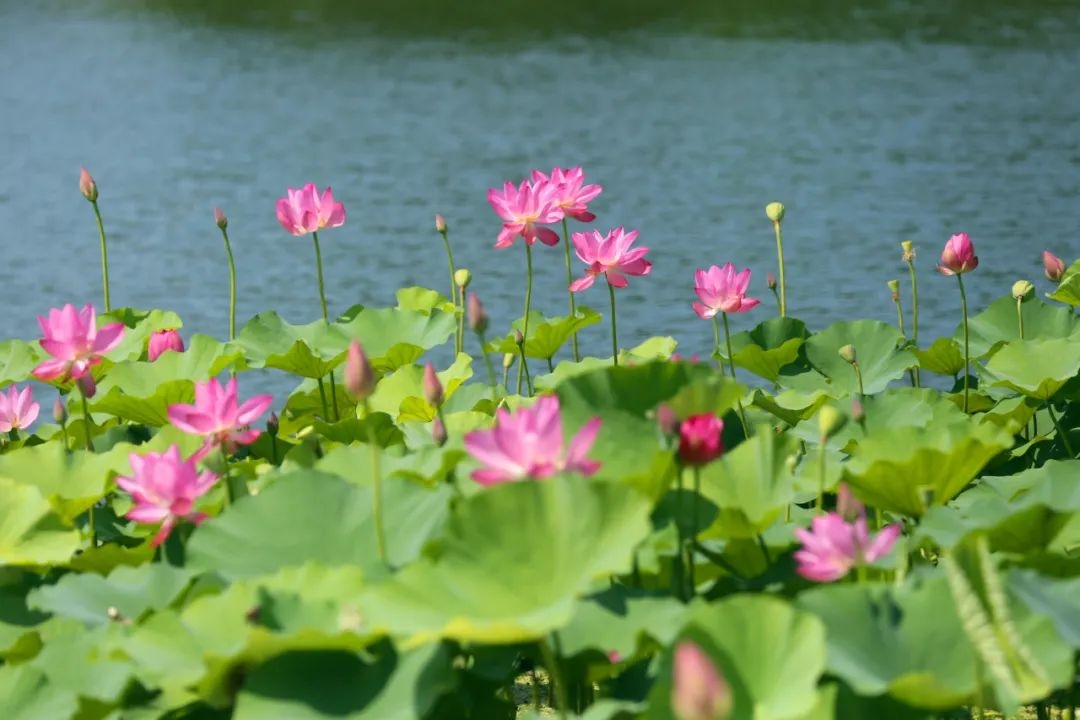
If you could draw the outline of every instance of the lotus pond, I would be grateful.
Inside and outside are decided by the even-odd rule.
[[[1044,253],[1044,279],[1020,278],[987,308],[968,308],[964,284],[979,283],[977,241],[967,236],[881,245],[882,302],[895,304],[897,324],[856,319],[813,330],[788,312],[783,243],[784,205],[770,202],[762,216],[763,241],[778,246],[775,267],[739,269],[737,257],[707,257],[686,279],[687,308],[715,344],[711,357],[679,357],[677,339],[659,335],[629,349],[618,344],[618,291],[649,280],[648,237],[597,220],[587,206],[601,191],[579,169],[553,169],[489,192],[493,274],[454,267],[449,222],[436,217],[431,251],[447,253],[448,273],[434,288],[404,287],[389,307],[328,308],[318,235],[346,223],[345,207],[313,185],[287,191],[276,212],[321,303],[322,318],[297,326],[270,310],[238,323],[228,219],[217,210],[206,232],[221,232],[230,282],[219,289],[231,336],[184,335],[181,318],[169,311],[110,307],[106,203],[85,170],[78,185],[92,207],[102,253],[103,304],[78,307],[65,297],[40,312],[41,336],[0,342],[0,431],[0,716],[6,720],[195,718],[380,720],[539,717],[806,720],[834,718],[1071,717],[1080,702],[1080,401],[1080,266]],[[485,278],[507,277],[520,266],[524,312],[510,327],[491,328],[482,301]],[[566,266],[567,306],[557,309],[530,306],[536,263]],[[918,307],[919,283],[956,283],[955,307]],[[920,339],[918,313],[956,316],[955,335]],[[577,331],[600,322],[609,326],[611,345],[586,348]],[[761,321],[749,332],[729,333],[728,316],[747,312]],[[255,392],[267,377],[294,389],[278,396]]]

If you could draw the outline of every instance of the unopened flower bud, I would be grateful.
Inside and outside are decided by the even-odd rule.
[[[214,210],[214,218],[215,224],[222,230],[226,230],[228,222],[227,218],[221,209],[216,207]]]
[[[278,416],[273,412],[271,412],[267,420],[267,432],[271,437],[275,437],[278,435],[280,424]]]
[[[818,411],[818,419],[820,438],[823,443],[838,432],[846,423],[846,419],[841,412],[831,405],[825,405]]]
[[[520,329],[515,329],[513,335],[514,343],[519,347],[524,344],[524,336]]]
[[[1012,295],[1014,299],[1021,300],[1033,291],[1034,287],[1032,283],[1026,280],[1019,280],[1014,283],[1012,287]]]
[[[76,382],[83,396],[88,399],[92,398],[96,393],[96,382],[91,374],[88,371],[87,373],[78,378]]]
[[[346,391],[352,399],[358,402],[366,400],[374,391],[375,383],[374,373],[369,361],[360,343],[354,340],[350,343],[344,370],[344,382]]]
[[[771,202],[765,207],[765,212],[769,220],[775,223],[778,223],[782,221],[785,213],[785,206],[779,202]]]
[[[1059,282],[1066,268],[1063,260],[1046,249],[1042,256],[1045,276],[1052,282]]]
[[[69,416],[66,405],[61,397],[58,397],[53,406],[53,417],[55,422],[61,425],[65,424]]]
[[[444,423],[440,417],[436,416],[433,420],[431,430],[432,434],[432,438],[436,445],[440,447],[444,446],[448,438],[447,431]]]
[[[902,257],[903,262],[910,263],[915,259],[915,252],[913,246],[913,242],[909,240],[905,240],[901,242],[903,252]]]
[[[150,362],[154,362],[164,353],[168,351],[172,351],[181,353],[185,351],[185,347],[182,337],[176,329],[166,329],[156,331],[152,334],[148,342],[147,357]]]
[[[435,214],[435,230],[441,234],[445,234],[447,231],[447,225],[445,220],[441,214]]]
[[[777,287],[777,283],[775,275],[771,272],[766,272],[766,281],[768,289],[773,290]]]
[[[728,683],[702,649],[692,641],[682,641],[675,647],[672,672],[671,708],[676,720],[726,720],[731,714],[733,707],[732,691]]]
[[[665,403],[661,405],[657,408],[656,415],[658,425],[661,431],[664,435],[671,436],[678,434],[680,423],[678,418],[671,406]]]
[[[455,282],[458,287],[463,289],[468,287],[471,282],[472,274],[471,276],[471,271],[465,268],[460,268],[455,271],[454,278]]]
[[[470,327],[473,331],[479,334],[485,333],[489,324],[489,318],[480,300],[475,292],[469,294],[467,304],[467,316]]]
[[[841,482],[838,487],[837,494],[837,512],[846,520],[850,522],[855,520],[865,512],[865,506],[855,497],[847,483]]]
[[[89,201],[93,203],[98,199],[98,189],[95,181],[88,171],[83,167],[80,172],[79,187],[81,194]]]
[[[502,365],[504,369],[510,369],[514,364],[517,356],[513,353],[505,353],[503,357]]]
[[[857,422],[861,423],[865,417],[865,413],[863,405],[861,401],[858,397],[852,399],[851,418]]]
[[[838,353],[842,359],[851,364],[855,364],[857,361],[857,355],[854,345],[848,344],[839,348]]]
[[[887,285],[890,291],[892,300],[894,303],[899,301],[900,297],[899,284],[898,280],[895,279],[887,281]]]
[[[425,366],[423,373],[422,385],[425,399],[430,404],[436,407],[440,407],[444,399],[444,388],[438,377],[433,364],[429,362]]]

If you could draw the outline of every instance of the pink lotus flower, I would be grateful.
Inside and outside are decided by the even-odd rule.
[[[185,346],[182,337],[176,329],[165,329],[154,332],[149,339],[147,355],[149,361],[153,362],[165,352],[170,351],[181,353],[185,351]]]
[[[872,562],[888,554],[900,534],[901,527],[897,523],[884,528],[872,538],[869,534],[864,513],[850,523],[838,512],[814,517],[810,531],[800,528],[793,531],[804,547],[793,554],[798,564],[797,572],[807,579],[816,582],[830,582],[842,578],[854,567]]]
[[[72,304],[66,304],[62,309],[50,309],[48,316],[38,316],[38,322],[44,336],[39,342],[41,346],[52,358],[41,363],[31,372],[33,376],[43,381],[78,379],[86,375],[91,367],[100,363],[102,355],[116,347],[122,338],[125,329],[123,323],[113,323],[98,329],[96,325],[96,314],[93,306],[88,304],[78,312]]]
[[[962,274],[976,269],[978,265],[978,259],[974,252],[974,247],[967,233],[960,233],[952,236],[947,242],[942,253],[938,268],[941,273],[949,276]]]
[[[20,392],[15,385],[8,386],[7,393],[0,392],[0,432],[8,433],[14,430],[27,428],[37,419],[40,409],[39,404],[33,401],[31,386],[26,386]]]
[[[750,282],[751,272],[749,268],[737,273],[733,264],[729,262],[722,267],[714,265],[707,270],[697,269],[695,273],[695,283],[694,290],[701,302],[693,302],[693,308],[700,318],[709,319],[720,313],[739,313],[748,311],[757,306],[760,300],[745,296]]]
[[[603,274],[610,285],[616,288],[625,288],[628,283],[625,275],[638,276],[648,275],[653,264],[643,257],[650,251],[647,247],[630,248],[639,234],[637,230],[627,232],[621,227],[617,227],[605,235],[595,230],[584,233],[573,233],[572,238],[576,254],[581,261],[587,264],[586,275],[572,282],[569,287],[571,291],[578,292],[591,287],[596,277]]]
[[[299,236],[326,228],[340,227],[345,221],[345,210],[343,204],[334,200],[332,189],[328,187],[320,196],[314,183],[309,183],[299,190],[289,187],[287,191],[287,197],[278,199],[276,207],[277,218],[284,229],[294,235]]]
[[[724,449],[721,436],[723,431],[724,425],[721,419],[710,413],[693,415],[679,425],[680,438],[678,450],[679,459],[685,466],[698,466],[705,465],[721,455]]]
[[[168,416],[173,425],[189,434],[206,436],[207,440],[203,450],[198,454],[200,458],[213,447],[221,445],[230,453],[239,445],[251,445],[259,436],[261,431],[250,428],[250,424],[267,411],[272,402],[272,396],[267,394],[258,395],[238,406],[237,381],[235,377],[230,379],[224,387],[215,378],[195,384],[195,405],[176,404],[169,407]]]
[[[601,424],[600,418],[592,418],[570,442],[565,454],[558,396],[541,396],[531,408],[520,408],[513,415],[504,409],[498,409],[494,428],[470,432],[464,438],[465,447],[475,459],[486,466],[471,473],[472,479],[484,486],[519,480],[547,478],[564,471],[573,471],[589,477],[599,469],[601,463],[585,458],[593,444]]]
[[[1048,280],[1055,282],[1059,282],[1065,271],[1066,266],[1063,260],[1049,251],[1044,249],[1042,258],[1044,269],[1044,273]]]
[[[197,499],[208,492],[218,479],[214,473],[208,471],[198,473],[194,458],[186,460],[181,459],[178,446],[174,444],[163,453],[131,454],[129,458],[133,473],[130,477],[117,477],[116,482],[119,487],[130,493],[136,506],[125,514],[128,519],[141,523],[163,523],[151,541],[152,546],[160,545],[167,537],[178,520],[188,520],[197,524],[206,518],[205,514],[194,511],[194,504]]]
[[[733,708],[732,690],[726,680],[718,671],[706,653],[694,642],[682,641],[676,646],[673,656],[671,707],[677,720],[723,720],[730,716]]]
[[[602,187],[596,184],[584,185],[584,174],[582,168],[580,166],[567,170],[555,167],[549,176],[538,170],[532,171],[532,183],[534,187],[548,185],[553,186],[553,203],[564,215],[586,223],[594,221],[597,216],[587,210],[587,204],[602,192]]]
[[[493,209],[504,221],[503,227],[498,236],[495,248],[501,249],[511,246],[516,237],[521,236],[529,246],[539,240],[547,245],[552,246],[559,242],[559,236],[549,228],[538,226],[558,222],[563,218],[563,213],[555,203],[554,193],[556,188],[546,184],[535,186],[524,180],[517,189],[511,182],[506,182],[501,192],[494,188],[488,190],[488,200]]]

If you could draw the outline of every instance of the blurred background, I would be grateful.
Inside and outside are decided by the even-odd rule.
[[[331,185],[348,210],[347,224],[321,235],[332,313],[355,303],[392,305],[397,287],[419,283],[446,292],[445,258],[432,216],[445,215],[459,264],[470,269],[498,330],[522,311],[524,250],[492,250],[500,223],[484,199],[487,189],[539,169],[580,164],[605,191],[592,205],[602,231],[618,225],[639,229],[655,270],[619,294],[622,345],[656,334],[675,335],[683,352],[708,352],[712,328],[691,312],[693,269],[730,261],[751,268],[763,308],[732,320],[743,330],[775,313],[764,275],[776,269],[775,243],[764,205],[784,201],[790,313],[817,328],[855,316],[895,320],[886,280],[906,277],[899,241],[915,240],[921,277],[923,338],[954,332],[960,314],[955,282],[932,272],[944,242],[954,231],[970,232],[982,263],[967,284],[975,309],[1008,292],[1013,280],[1028,278],[1045,292],[1039,257],[1045,247],[1071,261],[1079,254],[1080,176],[1080,4],[1070,1],[916,0],[364,0],[0,0],[0,235],[4,250],[0,273],[0,337],[37,338],[35,316],[63,303],[101,302],[97,232],[91,208],[77,190],[80,165],[96,177],[110,245],[113,305],[176,309],[191,331],[227,336],[227,270],[213,207],[226,212],[239,270],[239,322],[270,308],[297,324],[319,317],[311,240],[287,235],[275,221],[274,203],[289,185]],[[539,248],[536,308],[551,315],[567,312],[561,248]],[[607,354],[607,325],[586,330],[585,349]],[[606,313],[606,291],[598,284],[578,301]]]

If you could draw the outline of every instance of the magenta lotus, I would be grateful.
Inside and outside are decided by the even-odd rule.
[[[708,656],[697,644],[683,640],[676,646],[673,654],[671,706],[676,720],[724,720],[731,715],[733,707],[732,691],[726,680],[718,671]]]
[[[148,343],[147,354],[148,359],[151,363],[156,360],[165,352],[172,351],[181,353],[185,351],[185,346],[182,337],[176,329],[165,329],[154,332],[151,336]]]
[[[705,465],[721,455],[723,451],[722,434],[724,425],[721,419],[710,413],[691,416],[679,425],[679,437],[678,456],[683,465],[691,467]]]
[[[570,442],[565,454],[558,396],[548,395],[539,398],[532,407],[519,409],[513,414],[501,408],[497,411],[495,425],[492,429],[469,432],[464,439],[465,445],[470,454],[485,466],[471,473],[472,479],[484,486],[527,479],[543,479],[567,470],[589,476],[599,470],[599,463],[586,457],[596,438],[602,421],[595,417],[583,426]]]
[[[174,444],[163,453],[132,454],[128,457],[132,468],[132,476],[116,477],[116,484],[129,493],[135,502],[134,508],[127,512],[125,517],[136,522],[149,524],[161,522],[161,527],[151,540],[151,545],[158,546],[166,539],[177,522],[183,519],[198,524],[206,518],[206,514],[194,511],[195,501],[209,491],[219,478],[210,471],[198,472],[194,459],[185,460],[181,458],[178,446]]]
[[[974,247],[967,233],[960,233],[952,236],[947,242],[942,253],[938,268],[942,274],[951,276],[970,272],[978,267],[978,258],[975,254]]]
[[[527,245],[532,245],[538,240],[551,247],[559,242],[559,237],[554,231],[541,225],[559,222],[563,217],[563,213],[555,203],[555,188],[547,184],[536,186],[524,180],[517,188],[510,182],[506,182],[502,190],[489,189],[487,197],[492,208],[504,222],[494,247],[500,249],[511,246],[517,237],[523,237]]]
[[[289,187],[287,191],[287,197],[278,199],[276,206],[277,219],[285,230],[297,236],[315,232],[324,228],[334,228],[344,224],[346,216],[343,204],[335,201],[331,188],[327,187],[320,196],[315,184],[309,183],[299,190]]]
[[[738,313],[750,311],[761,302],[757,299],[746,296],[752,271],[748,268],[736,273],[734,265],[730,262],[721,267],[714,265],[705,270],[699,269],[694,273],[695,282],[694,291],[701,302],[693,302],[693,308],[701,319],[713,318],[719,313]]]
[[[187,433],[206,437],[205,450],[215,446],[222,446],[228,452],[233,452],[238,445],[249,445],[259,437],[260,431],[249,427],[253,422],[266,412],[272,402],[272,396],[267,394],[258,395],[238,405],[237,379],[233,377],[223,387],[217,379],[195,383],[195,405],[176,404],[169,407],[167,416],[174,426]]]
[[[38,322],[44,336],[39,342],[41,346],[53,359],[42,361],[32,372],[34,377],[43,381],[64,381],[83,377],[91,367],[100,363],[102,355],[118,345],[124,333],[124,324],[115,322],[98,329],[96,325],[96,313],[93,306],[89,304],[77,311],[73,305],[67,303],[62,309],[50,309],[48,316],[39,316]]]
[[[845,576],[852,569],[860,565],[871,563],[888,554],[900,534],[901,527],[897,524],[889,525],[871,538],[864,513],[850,523],[840,513],[829,513],[813,518],[810,531],[798,527],[794,532],[803,547],[794,553],[794,558],[797,562],[797,572],[805,578],[815,582],[832,582]]]
[[[582,233],[574,233],[572,237],[575,251],[579,259],[588,266],[585,275],[570,284],[570,289],[574,292],[579,292],[592,286],[597,276],[604,275],[608,283],[614,288],[625,288],[628,284],[626,276],[645,276],[651,271],[652,263],[643,257],[650,251],[648,247],[630,248],[639,235],[637,230],[627,232],[621,227],[617,227],[605,235],[595,230]]]
[[[0,432],[9,432],[20,429],[26,429],[37,419],[40,409],[39,404],[33,401],[32,387],[26,386],[21,391],[14,385],[10,385],[5,392],[0,392]]]
[[[588,210],[586,205],[602,192],[602,187],[596,184],[584,185],[584,171],[579,165],[566,171],[558,167],[554,167],[550,176],[538,170],[532,171],[532,183],[534,187],[548,185],[553,188],[553,203],[565,216],[583,222],[592,222],[597,216]]]

